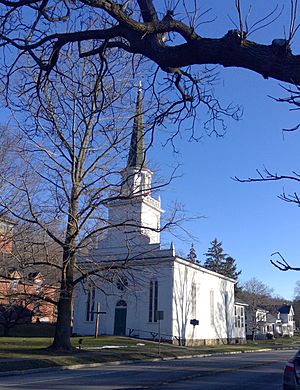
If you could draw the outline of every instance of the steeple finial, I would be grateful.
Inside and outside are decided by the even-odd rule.
[[[135,114],[132,133],[129,153],[127,167],[132,167],[140,169],[141,168],[146,168],[145,152],[144,133],[143,111],[142,108],[142,86],[140,80],[139,84],[136,105]]]

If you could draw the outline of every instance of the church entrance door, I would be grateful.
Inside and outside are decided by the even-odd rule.
[[[126,327],[127,309],[127,305],[125,301],[121,300],[117,302],[115,310],[114,332],[114,335],[123,336],[127,335],[126,334]]]

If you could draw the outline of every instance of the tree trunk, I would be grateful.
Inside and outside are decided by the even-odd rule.
[[[63,258],[62,265],[63,263],[60,287],[60,294],[57,309],[58,316],[55,331],[54,339],[50,349],[57,351],[66,352],[72,350],[71,339],[72,304],[72,299],[74,287],[74,268],[76,260],[76,238],[78,234],[78,184],[73,176],[72,178],[73,182],[72,196],[71,194],[68,216],[68,220],[65,239],[65,244],[63,248]]]
[[[55,333],[53,342],[50,349],[57,351],[69,351],[72,349],[71,340],[71,330],[72,308],[72,291],[68,292],[64,291],[61,291],[60,296],[58,303],[57,310],[58,315],[55,329]]]
[[[64,266],[62,272],[61,284],[60,289],[60,294],[57,307],[57,314],[58,314],[53,343],[50,347],[50,349],[63,352],[72,350],[71,339],[72,302],[73,290],[74,289],[73,282],[73,276],[75,260],[75,252],[70,251],[70,243],[64,249],[63,258],[63,262]]]

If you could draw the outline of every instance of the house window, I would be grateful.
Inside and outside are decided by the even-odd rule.
[[[157,322],[156,313],[157,315],[158,305],[158,281],[150,281],[149,292],[149,322]]]
[[[243,307],[239,307],[235,306],[235,319],[234,324],[236,328],[243,328],[244,326],[244,309]]]
[[[242,307],[240,308],[241,316],[241,326],[243,329],[244,325],[244,307]]]
[[[214,291],[212,290],[210,290],[210,315],[211,325],[214,325]]]
[[[238,327],[238,324],[237,319],[238,313],[237,315],[238,310],[237,306],[234,306],[234,311],[235,319],[234,326],[237,327]]]
[[[238,314],[237,319],[237,327],[240,328],[241,326],[241,318],[240,314]]]
[[[33,312],[36,314],[38,314],[40,309],[40,303],[39,301],[35,301],[34,304]]]
[[[11,289],[16,290],[18,286],[19,280],[13,280],[11,283]]]
[[[90,287],[87,294],[86,313],[86,321],[90,321],[92,322],[94,321],[95,303],[95,287],[91,288]]]
[[[36,292],[40,292],[42,283],[41,281],[37,281],[39,282],[35,282],[35,286]]]

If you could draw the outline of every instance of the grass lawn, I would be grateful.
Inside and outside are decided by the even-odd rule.
[[[14,370],[21,370],[33,368],[41,368],[79,364],[97,363],[121,360],[134,360],[155,358],[159,356],[164,358],[188,355],[255,350],[265,348],[300,348],[300,337],[296,336],[292,338],[282,338],[274,340],[267,340],[251,342],[245,345],[224,345],[193,347],[181,347],[163,343],[160,346],[160,356],[158,353],[158,343],[143,340],[124,337],[102,336],[96,339],[93,337],[83,337],[83,349],[79,349],[67,354],[54,354],[46,349],[51,343],[52,339],[47,337],[0,337],[0,372]],[[74,348],[78,346],[79,337],[73,337],[72,342]]]

